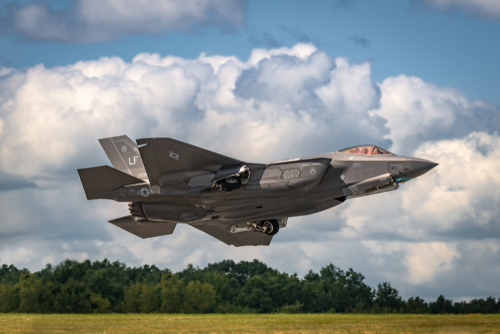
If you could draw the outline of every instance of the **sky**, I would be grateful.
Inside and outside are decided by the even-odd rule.
[[[281,271],[302,275],[332,263],[343,269],[351,268],[364,274],[369,285],[389,280],[405,298],[417,295],[433,301],[439,294],[457,300],[500,295],[500,217],[500,135],[500,3],[495,0],[396,0],[276,1],[212,0],[194,1],[166,0],[85,0],[3,1],[0,9],[0,263],[37,270],[65,259],[118,260],[132,266],[151,264],[180,271],[189,263],[200,266],[225,259],[244,260],[258,259]],[[87,201],[75,169],[110,164],[97,139],[125,134],[131,138],[170,137],[246,161],[263,162],[334,151],[344,147],[369,143],[379,145],[400,155],[415,156],[438,162],[439,167],[393,192],[360,198],[315,215],[291,219],[268,247],[233,248],[180,223],[172,236],[142,240],[106,222],[128,214],[127,204],[108,201]]]

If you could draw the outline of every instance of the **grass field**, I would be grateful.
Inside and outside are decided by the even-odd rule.
[[[22,314],[0,314],[0,333],[368,333],[500,333],[500,315],[361,315],[315,314],[293,315],[285,314],[263,315],[178,315],[150,314],[146,315],[130,314],[88,315],[44,315]]]

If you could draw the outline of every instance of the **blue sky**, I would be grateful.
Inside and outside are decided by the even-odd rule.
[[[229,258],[236,261],[259,259],[282,271],[303,275],[310,269],[317,271],[328,263],[362,272],[371,286],[389,280],[405,298],[418,295],[429,300],[441,295],[458,300],[500,295],[498,280],[500,273],[500,101],[500,3],[496,0],[408,0],[266,1],[220,0],[79,0],[0,1],[0,262],[36,270],[66,259],[119,260],[133,266],[152,264],[180,271],[189,263],[199,266]],[[233,248],[181,223],[172,236],[141,240],[106,222],[128,214],[127,205],[104,200],[87,201],[76,169],[110,164],[97,139],[126,134],[131,138],[170,137],[246,161],[264,162],[328,152],[360,144],[374,143],[401,155],[419,157],[438,162],[440,166],[393,192],[356,199],[312,216],[291,218],[269,247]]]
[[[500,25],[498,20],[481,19],[460,10],[441,12],[414,1],[381,0],[377,1],[359,0],[335,1],[262,1],[248,1],[247,20],[236,29],[229,31],[211,27],[202,29],[195,28],[196,33],[176,32],[155,36],[119,36],[116,40],[97,43],[60,43],[30,42],[15,34],[4,35],[0,40],[0,56],[3,62],[16,68],[29,67],[42,62],[47,67],[66,65],[81,60],[97,59],[103,56],[117,56],[129,61],[139,52],[156,52],[162,55],[174,55],[187,58],[196,58],[200,53],[228,55],[235,55],[242,59],[246,59],[254,47],[291,46],[298,42],[311,42],[330,54],[338,56],[345,56],[355,62],[373,60],[373,76],[376,81],[403,73],[430,81],[442,86],[451,86],[462,90],[471,98],[481,99],[500,105],[500,67],[497,62],[500,57]],[[49,1],[53,9],[65,9],[71,1]],[[364,46],[358,39],[367,40]],[[31,1],[18,1],[25,4]]]

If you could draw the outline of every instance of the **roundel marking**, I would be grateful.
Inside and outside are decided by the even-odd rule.
[[[144,187],[144,188],[141,189],[138,193],[138,194],[143,196],[144,197],[148,197],[150,193],[149,189],[148,189]]]

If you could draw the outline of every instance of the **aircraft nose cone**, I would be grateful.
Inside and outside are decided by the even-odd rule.
[[[407,162],[407,166],[410,170],[411,177],[414,178],[418,176],[422,175],[429,171],[438,165],[438,163],[422,159],[414,158]]]

